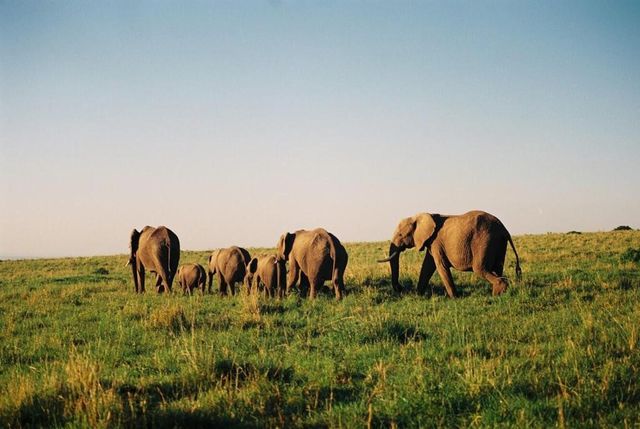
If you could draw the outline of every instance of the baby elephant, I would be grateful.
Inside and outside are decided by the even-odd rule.
[[[200,288],[202,295],[205,291],[206,281],[206,273],[203,267],[198,264],[184,264],[178,269],[177,276],[179,285],[182,287],[184,293],[192,294],[193,289]]]
[[[246,268],[245,283],[248,291],[251,291],[254,279],[256,292],[261,284],[264,286],[265,294],[271,297],[278,296],[278,298],[282,298],[284,294],[284,290],[286,279],[286,268],[284,262],[277,262],[276,258],[273,254],[268,256],[260,256],[252,258]]]

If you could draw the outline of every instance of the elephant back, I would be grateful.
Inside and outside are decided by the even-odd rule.
[[[225,278],[227,282],[243,282],[246,272],[246,265],[250,260],[249,252],[242,248],[235,246],[220,251],[217,258],[217,264],[218,268]]]

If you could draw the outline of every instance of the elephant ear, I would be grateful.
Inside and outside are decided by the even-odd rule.
[[[277,258],[281,258],[286,261],[292,248],[295,238],[295,234],[293,234],[286,232],[280,238],[278,242],[277,251]]]
[[[208,267],[209,271],[215,273],[216,269],[216,264],[215,264],[218,254],[219,250],[214,250],[216,251],[212,252],[208,259]]]
[[[245,265],[249,264],[249,263],[251,259],[250,253],[245,249],[244,248],[240,248],[240,253],[241,251],[244,261]]]
[[[285,239],[284,242],[284,254],[288,257],[291,251],[296,237],[295,233],[286,233]]]
[[[422,251],[425,247],[428,241],[433,235],[436,229],[436,224],[435,220],[433,216],[427,213],[422,213],[415,216],[415,227],[413,236],[415,245],[418,251]]]
[[[133,229],[130,236],[130,243],[131,257],[133,257],[136,253],[138,249],[139,244],[140,232],[137,231],[137,229]]]
[[[257,271],[258,264],[258,260],[255,256],[254,258],[252,258],[248,265],[248,271],[253,274],[254,273]]]

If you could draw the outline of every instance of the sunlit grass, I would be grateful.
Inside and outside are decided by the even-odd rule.
[[[631,426],[640,424],[640,357],[638,340],[640,313],[640,266],[634,255],[640,248],[640,231],[605,233],[528,235],[514,238],[523,266],[523,280],[515,282],[513,253],[508,251],[505,272],[512,282],[505,295],[492,299],[489,285],[468,273],[453,273],[462,296],[456,300],[446,299],[439,277],[433,276],[434,295],[428,299],[412,293],[420,267],[420,253],[409,251],[401,258],[401,281],[411,291],[399,297],[390,290],[388,266],[374,261],[384,255],[387,243],[346,244],[350,259],[345,279],[349,296],[336,303],[329,289],[313,303],[294,295],[280,301],[243,293],[224,299],[217,295],[135,295],[124,256],[0,262],[0,427],[49,426],[113,427],[118,426],[321,426],[340,427],[385,426],[504,426],[522,427]],[[208,252],[183,252],[181,263],[206,261]]]

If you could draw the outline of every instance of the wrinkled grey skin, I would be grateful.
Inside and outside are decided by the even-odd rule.
[[[286,283],[286,266],[284,261],[277,262],[275,255],[269,255],[265,256],[260,256],[252,258],[246,268],[245,283],[248,291],[252,291],[252,286],[255,281],[255,288],[256,292],[262,284],[266,296],[272,297],[277,296],[281,299],[284,295],[284,290]]]
[[[389,257],[378,262],[390,262],[392,287],[398,292],[403,289],[399,282],[399,256],[402,251],[416,247],[419,251],[426,250],[418,282],[418,293],[424,293],[433,274],[437,270],[445,286],[448,295],[453,298],[457,294],[450,271],[450,267],[462,271],[472,271],[492,284],[492,291],[494,296],[502,293],[506,290],[508,283],[502,276],[507,244],[510,243],[516,257],[516,274],[518,278],[521,274],[518,255],[509,233],[502,223],[494,216],[482,211],[472,211],[461,215],[451,216],[423,213],[401,220],[393,235],[389,249]]]
[[[345,248],[334,235],[321,228],[311,230],[300,230],[293,233],[286,233],[281,236],[278,242],[276,256],[277,260],[283,262],[289,260],[289,271],[287,281],[286,294],[300,280],[301,288],[309,284],[309,299],[314,299],[317,291],[327,279],[331,281],[337,300],[341,299],[346,293],[344,285],[344,274],[348,261],[348,255]]]
[[[228,295],[230,290],[230,294],[235,295],[235,283],[243,283],[246,272],[246,266],[252,258],[247,250],[233,245],[232,247],[215,251],[210,255],[208,263],[208,290],[211,291],[213,280],[213,276],[217,274],[217,277],[220,288],[221,295]]]
[[[178,284],[183,288],[183,293],[191,295],[194,289],[199,288],[202,294],[204,295],[207,281],[207,276],[204,268],[198,264],[184,264],[178,269],[177,278]]]
[[[169,229],[163,226],[157,227],[145,226],[139,233],[135,228],[130,235],[130,256],[127,265],[131,265],[134,282],[135,293],[145,293],[145,271],[147,270],[157,275],[156,288],[159,293],[166,290],[170,292],[173,280],[176,274],[180,256],[180,245],[178,237]]]

